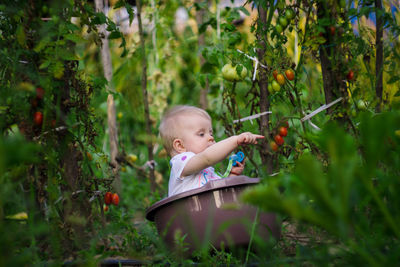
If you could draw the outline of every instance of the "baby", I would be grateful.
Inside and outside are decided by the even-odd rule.
[[[261,139],[265,137],[247,132],[234,136],[232,136],[216,143],[214,139],[213,134],[211,118],[205,110],[191,106],[184,105],[180,106],[176,106],[166,112],[159,127],[160,134],[167,152],[171,157],[170,163],[171,169],[168,192],[168,197],[185,191],[197,188],[202,186],[210,180],[222,178],[214,171],[213,165],[223,160],[240,145],[251,144],[257,144],[257,139]],[[238,166],[232,168],[230,175],[240,175],[243,171],[244,167],[244,163],[236,162]]]

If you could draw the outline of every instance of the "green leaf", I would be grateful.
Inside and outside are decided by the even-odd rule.
[[[233,9],[228,16],[227,19],[228,22],[231,22],[235,20],[239,20],[241,18],[240,15],[240,14],[237,9]]]
[[[64,38],[73,42],[77,44],[78,43],[86,42],[86,40],[79,35],[77,34],[68,34],[64,35]]]
[[[134,18],[134,12],[132,7],[130,6],[132,5],[126,4],[125,7],[129,15],[129,24],[130,26]]]
[[[76,25],[73,23],[66,23],[66,28],[71,31],[74,32],[74,31],[78,31],[80,28]]]
[[[50,65],[51,61],[52,60],[48,60],[48,59],[44,61],[39,67],[39,69],[44,69],[48,67]]]
[[[110,32],[114,31],[118,31],[118,30],[114,22],[110,20],[109,19],[106,30]]]
[[[95,16],[93,20],[92,20],[94,24],[98,24],[97,25],[106,23],[107,19],[104,13],[100,12],[96,12],[98,13],[95,13]]]
[[[73,52],[66,50],[64,51],[62,52],[64,53],[60,53],[60,58],[64,60],[70,61],[73,60],[77,60],[77,59],[76,55]]]
[[[125,5],[125,1],[123,0],[118,0],[117,4],[116,2],[115,4],[113,8],[113,9],[117,9],[124,6]]]
[[[50,40],[50,38],[46,37],[42,39],[41,39],[34,49],[35,52],[38,53],[45,47],[49,44]]]
[[[112,31],[108,37],[108,39],[117,39],[122,37],[122,36],[121,32],[117,31],[113,31],[113,33]]]
[[[249,16],[250,15],[249,11],[244,7],[242,6],[238,8],[239,10],[243,12],[246,16]]]
[[[18,25],[16,32],[17,38],[17,42],[18,42],[20,46],[25,47],[26,43],[26,37],[25,32],[23,26],[24,25]]]
[[[231,31],[231,32],[236,30],[235,26],[231,24],[223,23],[221,25],[222,30],[225,31]]]
[[[232,47],[239,43],[240,43],[241,39],[241,37],[240,33],[236,32],[235,33],[231,33],[229,36],[228,40],[227,41],[230,47]]]
[[[389,80],[387,83],[388,84],[392,84],[400,80],[400,77],[398,76],[393,75]]]
[[[205,62],[201,68],[201,73],[215,73],[215,65],[213,65],[209,62]]]

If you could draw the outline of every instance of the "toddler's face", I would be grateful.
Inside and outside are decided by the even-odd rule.
[[[211,121],[207,118],[203,116],[196,114],[191,114],[189,115],[185,115],[181,117],[182,135],[182,140],[185,147],[186,151],[190,151],[197,154],[201,152],[211,145],[215,144],[215,141],[213,135],[212,125]]]

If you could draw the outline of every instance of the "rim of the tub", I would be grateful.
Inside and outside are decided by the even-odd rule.
[[[252,184],[256,184],[260,182],[260,178],[252,178],[245,176],[233,176],[229,177],[220,179],[212,180],[208,182],[202,187],[186,191],[163,199],[155,203],[146,210],[146,219],[150,221],[154,221],[155,213],[157,209],[167,204],[177,200],[186,198],[195,195],[218,189],[222,189],[224,188],[231,187],[239,185]]]

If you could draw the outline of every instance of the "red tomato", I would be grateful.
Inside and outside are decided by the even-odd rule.
[[[277,142],[272,141],[271,140],[270,145],[271,150],[276,151],[274,152],[278,151],[279,148],[277,144],[275,143]]]
[[[278,135],[275,136],[274,139],[277,145],[279,145],[279,146],[284,144],[284,140],[282,136],[278,134]]]
[[[282,126],[282,128],[281,126],[278,130],[279,135],[283,137],[287,136],[288,130],[287,132],[287,128]]]
[[[285,79],[283,75],[281,74],[277,74],[276,80],[280,85],[284,85],[285,81]]]
[[[116,207],[119,203],[119,197],[117,193],[113,193],[115,194],[112,194],[112,204],[116,205]]]
[[[91,161],[93,160],[93,157],[89,151],[86,152],[87,158],[90,162]]]
[[[34,116],[33,121],[34,119],[34,124],[38,126],[42,125],[43,120],[43,116],[42,112],[38,111],[34,113]]]
[[[275,70],[274,69],[273,74],[274,79],[276,79],[278,74],[278,72],[279,71]]]
[[[335,35],[336,27],[334,26],[330,26],[329,29],[330,35],[333,36]]]
[[[109,206],[108,205],[104,205],[103,208],[104,212],[107,212],[109,210]]]
[[[354,74],[353,70],[350,70],[347,75],[347,80],[349,80],[350,81],[354,79]]]
[[[110,192],[106,192],[106,193],[104,197],[104,201],[106,205],[110,205],[112,202],[112,193]]]
[[[44,95],[44,93],[45,93],[43,88],[39,87],[37,87],[36,90],[36,96],[38,100],[39,98],[39,100],[43,99]]]
[[[294,72],[291,70],[289,69],[285,71],[285,76],[286,74],[287,79],[291,81],[294,80]]]

